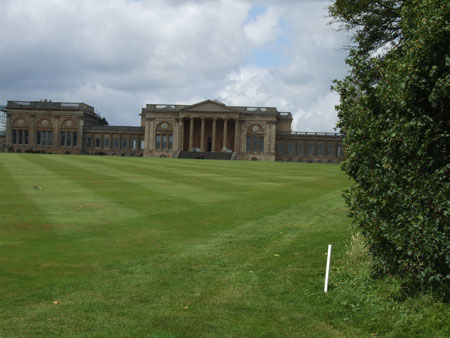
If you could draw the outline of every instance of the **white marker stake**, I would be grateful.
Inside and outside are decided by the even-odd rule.
[[[329,270],[330,266],[331,252],[331,250],[332,244],[328,245],[328,252],[327,257],[326,272],[325,281],[324,292],[327,293],[328,289]]]

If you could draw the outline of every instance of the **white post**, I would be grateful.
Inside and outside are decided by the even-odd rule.
[[[325,281],[324,292],[327,293],[328,289],[329,270],[330,266],[331,252],[331,250],[332,244],[328,245],[328,252],[327,257],[326,272]]]

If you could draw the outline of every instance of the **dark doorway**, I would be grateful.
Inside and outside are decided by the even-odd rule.
[[[208,136],[210,137],[207,137],[207,152],[211,152],[212,150],[212,137]]]

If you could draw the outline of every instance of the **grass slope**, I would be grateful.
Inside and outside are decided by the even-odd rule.
[[[149,337],[336,337],[366,336],[376,330],[342,300],[356,297],[344,286],[341,292],[323,294],[323,279],[327,245],[333,243],[333,258],[343,253],[350,234],[349,222],[340,194],[349,183],[336,165],[245,162],[16,154],[0,154],[0,337],[42,336]],[[356,312],[365,313],[362,307]]]
[[[336,251],[342,250],[349,231],[339,191],[348,183],[336,166],[329,165],[207,161],[104,157],[1,154],[0,159],[1,188],[0,193],[0,291],[0,333],[5,336],[94,335],[169,337],[180,336],[293,336],[307,334],[321,336],[334,332],[313,309],[316,302],[326,302],[322,289],[326,245],[333,242]]]

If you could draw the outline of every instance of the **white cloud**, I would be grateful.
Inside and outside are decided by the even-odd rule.
[[[275,7],[271,7],[262,14],[257,15],[255,19],[244,25],[244,31],[245,35],[254,47],[262,47],[267,43],[275,40],[281,31],[278,26],[280,18],[280,11]]]
[[[7,99],[36,100],[47,98],[54,100],[82,101],[94,106],[112,123],[138,125],[141,108],[148,102],[191,103],[209,98],[219,98],[230,104],[277,106],[280,111],[291,111],[296,115],[295,126],[330,130],[335,96],[329,93],[331,80],[344,74],[343,55],[335,52],[344,42],[342,35],[332,32],[324,18],[326,1],[262,1],[266,10],[253,18],[249,16],[257,2],[246,0],[182,1],[144,0],[140,1],[120,0],[1,0],[0,5],[0,103]],[[283,65],[263,67],[250,64],[255,49],[283,54],[286,58]]]

